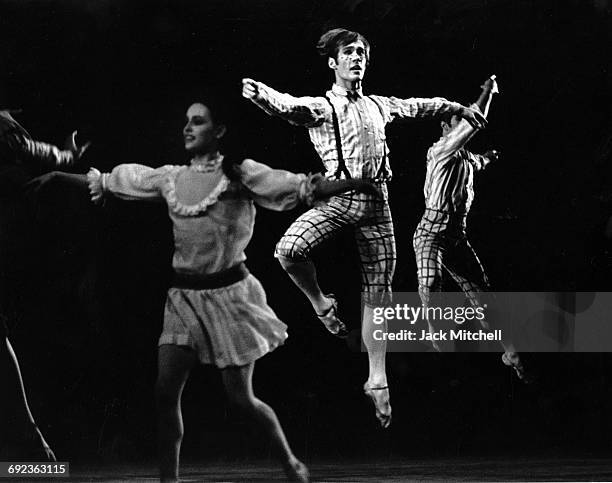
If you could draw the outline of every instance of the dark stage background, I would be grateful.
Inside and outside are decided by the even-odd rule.
[[[124,161],[154,165],[186,163],[181,136],[185,108],[198,97],[223,96],[232,110],[226,149],[293,172],[319,169],[306,132],[267,116],[240,96],[240,78],[249,76],[296,95],[319,95],[331,85],[331,73],[313,47],[318,37],[328,27],[343,26],[361,31],[372,42],[372,58],[365,84],[366,92],[401,97],[440,96],[466,103],[477,99],[480,84],[490,73],[498,76],[501,93],[493,102],[489,127],[472,141],[472,150],[501,149],[502,159],[477,178],[476,199],[469,222],[471,239],[497,291],[611,290],[609,255],[612,143],[611,7],[607,0],[559,1],[496,0],[196,1],[0,1],[0,106],[24,109],[18,117],[35,138],[59,144],[73,128],[93,144],[78,170],[85,172],[90,165],[107,170]],[[291,327],[288,344],[257,363],[255,390],[276,409],[297,454],[303,458],[377,460],[386,457],[488,455],[605,455],[611,450],[610,354],[539,354],[531,361],[541,374],[541,384],[531,387],[518,384],[496,354],[390,354],[388,360],[394,417],[390,430],[377,430],[372,409],[360,392],[367,370],[366,356],[328,335],[273,258],[273,246],[297,213],[273,213],[260,209],[247,264],[267,289],[270,304]],[[17,228],[2,233],[4,286],[13,341],[21,360],[34,413],[61,461],[117,461],[150,460],[155,456],[154,387],[157,337],[161,329],[164,295],[170,276],[171,232],[164,207],[112,201],[102,210],[90,207],[86,193],[51,182],[42,194],[42,204]],[[228,412],[219,378],[213,369],[195,371],[184,394],[185,459],[238,460],[269,456],[268,444],[239,417]],[[435,121],[394,124],[387,131],[395,176],[390,186],[399,255],[394,290],[417,290],[411,236],[422,212],[425,149],[440,136]],[[318,258],[323,286],[339,295],[350,327],[358,330],[358,275],[352,241],[346,233]],[[23,455],[28,442],[21,441],[19,418],[8,418],[4,457]]]

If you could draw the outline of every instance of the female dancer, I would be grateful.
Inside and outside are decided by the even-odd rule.
[[[296,481],[308,481],[308,469],[293,455],[273,409],[253,395],[252,380],[255,360],[282,344],[287,336],[286,327],[267,304],[265,292],[257,279],[246,269],[244,251],[252,235],[255,213],[253,202],[274,210],[292,209],[300,201],[308,202],[352,189],[374,194],[377,188],[361,180],[328,181],[319,176],[309,176],[273,169],[249,159],[238,163],[219,153],[219,143],[226,130],[219,110],[210,107],[210,103],[196,102],[187,109],[187,122],[183,130],[185,150],[193,156],[189,166],[166,166],[156,169],[134,164],[119,165],[110,173],[102,174],[93,168],[88,175],[92,200],[99,201],[106,191],[124,199],[165,199],[173,223],[175,246],[173,265],[175,277],[166,299],[163,331],[159,340],[157,394],[161,481],[174,481],[178,478],[179,456],[183,427],[180,403],[181,394],[190,371],[196,362],[216,365],[220,370],[229,401],[259,424],[271,440],[289,478]]]

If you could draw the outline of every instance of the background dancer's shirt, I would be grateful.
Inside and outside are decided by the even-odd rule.
[[[331,99],[338,117],[344,161],[352,178],[375,179],[387,180],[391,178],[391,170],[388,163],[385,129],[386,124],[396,119],[409,118],[426,118],[459,111],[461,105],[442,98],[426,99],[422,98],[399,99],[394,97],[364,96],[361,91],[349,91],[333,83],[332,88],[325,94]],[[282,118],[293,124],[309,128],[310,138],[326,169],[326,177],[333,177],[338,167],[338,158],[331,108],[325,97],[296,97],[277,91],[259,82],[259,98],[252,101],[268,113]]]
[[[443,136],[433,145],[429,149],[427,155],[427,172],[424,188],[425,204],[426,208],[450,213],[467,214],[474,199],[473,178],[474,170],[478,171],[484,169],[488,161],[484,156],[472,153],[463,147],[476,131],[467,121],[461,120],[456,127]],[[475,103],[472,108],[478,109]]]
[[[56,166],[67,165],[73,161],[73,156],[72,152],[65,150],[61,150],[54,146],[46,143],[33,140],[29,134],[11,115],[9,111],[4,110],[0,110],[0,160],[2,165],[17,164],[22,164],[30,166],[38,166],[41,168],[51,168]]]
[[[192,275],[212,274],[229,268],[247,259],[244,252],[252,236],[255,217],[254,202],[266,208],[280,211],[294,208],[299,202],[312,200],[313,180],[308,176],[275,169],[249,159],[244,160],[240,165],[240,181],[230,181],[223,172],[220,157],[203,172],[194,166],[164,166],[156,169],[136,164],[125,164],[115,167],[112,172],[102,174],[100,180],[102,189],[120,198],[130,200],[165,200],[173,226],[175,247],[173,267],[177,273]]]

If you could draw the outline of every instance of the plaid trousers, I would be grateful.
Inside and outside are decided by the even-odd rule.
[[[416,258],[420,297],[425,306],[431,305],[432,292],[442,292],[442,278],[443,268],[447,271],[458,285],[473,306],[477,306],[481,304],[479,293],[490,290],[489,282],[481,263],[469,242],[465,233],[466,215],[456,214],[430,209],[426,209],[424,214],[414,234],[413,243]]]
[[[366,301],[372,304],[381,299],[381,294],[390,294],[396,259],[396,250],[392,220],[387,198],[387,190],[385,182],[377,182],[385,199],[377,199],[369,195],[353,192],[333,197],[318,205],[301,215],[289,228],[276,245],[275,256],[296,261],[305,261],[310,259],[311,251],[326,240],[334,236],[341,227],[353,226],[360,258],[362,290],[366,295]]]

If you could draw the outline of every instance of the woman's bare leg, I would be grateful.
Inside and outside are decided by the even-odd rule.
[[[222,377],[229,400],[231,404],[257,423],[266,433],[272,442],[276,454],[283,465],[289,478],[294,481],[309,482],[308,469],[293,454],[277,417],[273,409],[254,395],[252,385],[252,376],[254,368],[254,363],[242,366],[235,366],[222,369]]]
[[[178,481],[180,448],[183,435],[183,424],[181,410],[181,395],[191,369],[196,361],[196,355],[194,351],[188,348],[174,345],[161,345],[158,351],[158,376],[156,386],[156,392],[158,423],[158,441],[160,477],[161,481]]]

